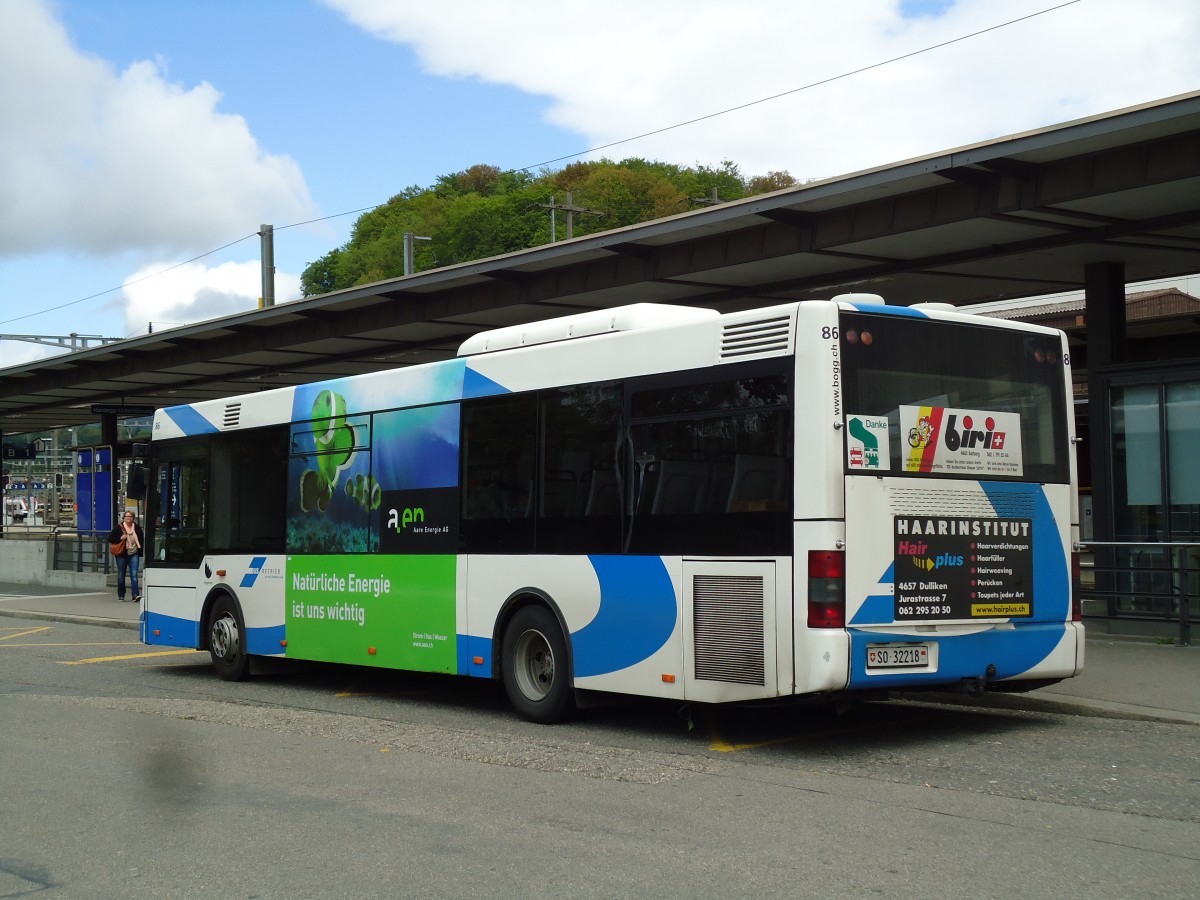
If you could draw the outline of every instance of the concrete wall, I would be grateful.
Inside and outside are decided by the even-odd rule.
[[[0,540],[0,582],[99,591],[107,590],[108,576],[104,573],[61,571],[53,569],[53,540],[6,539]]]

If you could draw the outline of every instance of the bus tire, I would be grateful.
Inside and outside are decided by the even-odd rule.
[[[220,678],[227,681],[240,681],[245,679],[249,672],[249,658],[246,651],[244,623],[239,606],[228,594],[222,594],[214,602],[209,615],[207,629],[209,650],[213,666]]]
[[[502,677],[506,692],[513,707],[522,717],[534,722],[548,724],[561,721],[569,716],[574,708],[573,692],[569,683],[566,642],[556,617],[544,606],[528,606],[518,610],[505,629],[502,648]]]

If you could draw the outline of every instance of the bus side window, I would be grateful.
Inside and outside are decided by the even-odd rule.
[[[208,545],[208,552],[280,552],[284,551],[286,489],[288,468],[288,428],[276,427],[214,437],[212,444],[212,514]]]
[[[764,511],[778,508],[782,500],[781,491],[785,481],[784,459],[778,456],[767,456],[755,454],[738,454],[735,458],[732,482],[726,505],[726,512]]]
[[[541,465],[539,508],[536,540],[538,553],[619,553],[621,534],[621,480],[619,476],[623,393],[620,383],[608,382],[549,389],[540,393]]]
[[[464,552],[533,552],[533,509],[537,424],[536,399],[531,394],[463,402],[462,407],[461,457],[461,516],[460,541]]]
[[[152,532],[148,537],[152,558],[159,563],[194,564],[203,558],[206,543],[208,486],[208,461],[206,448],[200,445],[171,446],[171,458],[157,461],[153,471],[149,526]]]
[[[788,554],[791,544],[792,455],[789,378],[770,362],[745,365],[738,370],[706,370],[647,379],[631,392],[632,518],[628,551],[659,554],[753,552]]]

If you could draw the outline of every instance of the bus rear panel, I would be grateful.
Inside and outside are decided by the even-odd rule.
[[[999,328],[978,317],[868,306],[840,315],[845,418],[846,626],[852,643],[849,689],[945,687],[1024,689],[1075,675],[1082,666],[1082,629],[1072,603],[1071,551],[1078,534],[1067,349],[1062,334],[1045,330]]]

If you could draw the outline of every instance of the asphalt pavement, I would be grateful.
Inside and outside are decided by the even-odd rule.
[[[1159,639],[1116,636],[1095,632],[1087,637],[1085,669],[1080,676],[1025,694],[988,693],[979,698],[956,695],[934,695],[938,700],[980,706],[1035,710],[1182,723],[1200,725],[1200,646],[1184,647]],[[81,623],[138,630],[141,603],[119,602],[113,592],[86,592],[0,582],[0,616]],[[928,699],[929,695],[909,695],[916,699]]]

